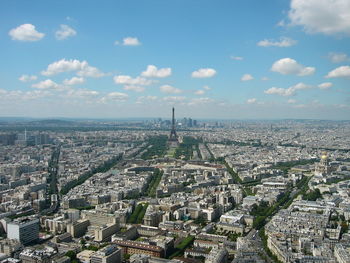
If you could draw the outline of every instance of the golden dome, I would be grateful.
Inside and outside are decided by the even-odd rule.
[[[322,160],[324,160],[328,158],[329,157],[325,154],[324,153],[321,157]]]

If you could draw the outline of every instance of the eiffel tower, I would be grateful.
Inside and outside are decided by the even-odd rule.
[[[175,123],[175,110],[173,106],[172,111],[172,125],[170,134],[169,139],[169,143],[173,146],[177,146],[178,142],[178,137],[176,132]]]

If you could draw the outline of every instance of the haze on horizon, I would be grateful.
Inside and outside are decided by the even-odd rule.
[[[24,117],[113,118],[158,117],[169,118],[171,107],[175,105],[177,117],[188,116],[194,118],[237,119],[317,119],[350,120],[350,2],[346,0],[282,0],[260,1],[256,0],[190,1],[186,0],[114,1],[36,1],[3,0],[0,4],[0,46],[1,50],[0,69],[0,117]]]

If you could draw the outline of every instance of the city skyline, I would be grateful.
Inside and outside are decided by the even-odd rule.
[[[103,1],[98,3],[78,1],[73,4],[69,1],[52,2],[4,1],[0,2],[0,47],[2,51],[0,66],[1,85],[0,90],[0,117],[71,118],[110,118],[169,117],[169,109],[175,105],[178,115],[201,119],[317,119],[350,120],[350,92],[348,88],[350,79],[350,20],[347,14],[350,9],[350,4],[346,1],[289,0],[264,2],[258,1],[222,1],[218,4],[213,1],[156,1]],[[332,4],[332,12],[328,11]]]

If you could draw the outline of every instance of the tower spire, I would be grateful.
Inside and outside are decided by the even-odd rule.
[[[173,106],[172,111],[172,129],[176,130],[175,129],[175,110]]]
[[[175,109],[173,106],[172,111],[172,121],[171,130],[169,138],[169,142],[172,143],[178,143],[178,137],[176,133],[175,116]]]

